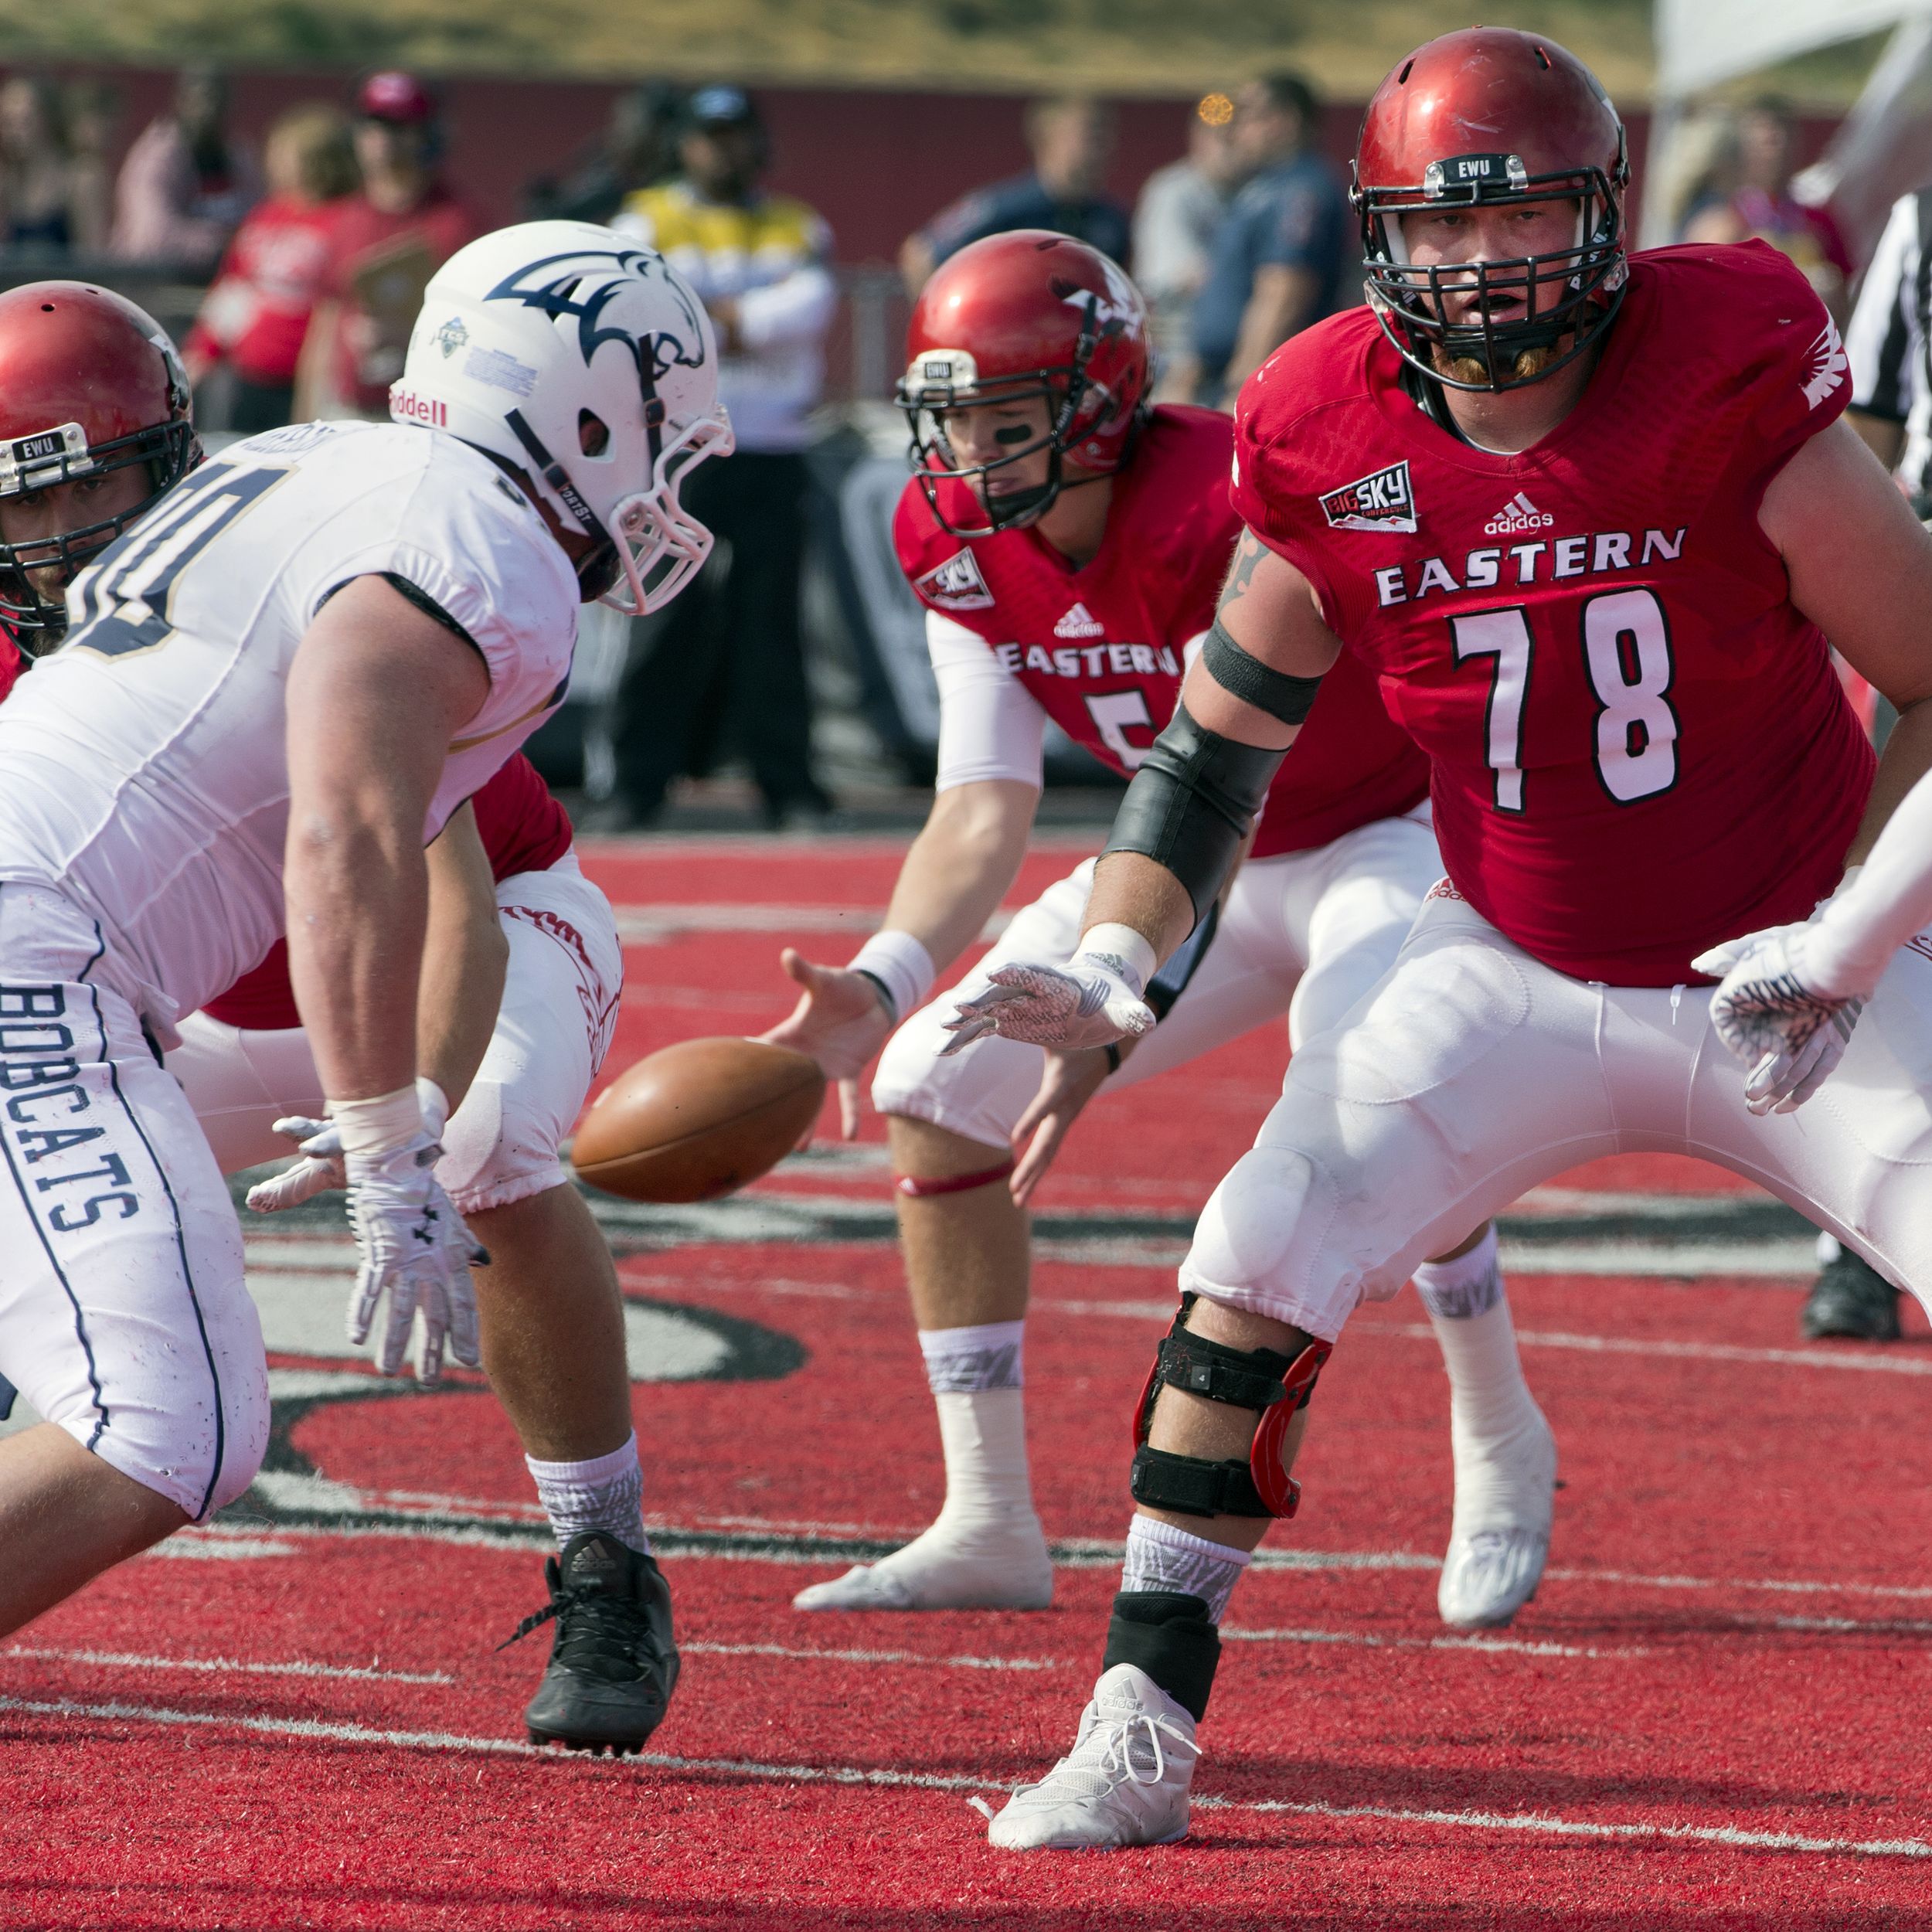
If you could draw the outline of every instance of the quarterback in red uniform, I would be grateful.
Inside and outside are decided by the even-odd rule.
[[[621,980],[621,954],[610,905],[577,865],[568,819],[520,755],[503,765],[429,848],[429,920],[419,1039],[425,1108],[442,1141],[437,1175],[492,1259],[476,1270],[482,1359],[522,1441],[560,1545],[580,1534],[645,1550],[619,1293],[607,1247],[557,1156],[610,1041]],[[118,296],[73,283],[53,281],[0,294],[0,696],[65,634],[66,586],[200,459],[179,362],[158,323]],[[291,1138],[306,1144],[296,1164],[251,1192],[250,1206],[273,1211],[343,1184],[342,1165],[289,979],[285,941],[206,1011],[185,1016],[166,1065],[181,1082],[225,1173],[289,1155]],[[532,1735],[575,1745],[636,1749],[661,1715],[667,1689],[638,1663],[649,1621],[617,1586],[587,1621],[581,1578],[567,1596],[549,1566],[560,1650],[526,1716]],[[383,1355],[393,1371],[410,1337],[390,1332]],[[624,1566],[594,1549],[612,1580]]]
[[[1013,1849],[1152,1842],[1180,1836],[1218,1645],[1216,1608],[1277,1507],[1305,1414],[1288,1420],[1359,1301],[1393,1294],[1420,1258],[1529,1187],[1584,1159],[1633,1149],[1700,1155],[1770,1188],[1921,1299],[1932,1289],[1932,1233],[1920,1179],[1932,1155],[1932,959],[1910,947],[1891,956],[1867,1002],[1813,999],[1818,1023],[1774,1032],[1742,1082],[1713,1022],[1711,980],[1743,960],[1803,957],[1794,938],[1856,868],[1892,808],[1932,762],[1932,543],[1847,424],[1847,366],[1828,316],[1800,275],[1762,247],[1676,248],[1628,258],[1622,240],[1624,131],[1595,78],[1554,43],[1515,31],[1472,29],[1430,43],[1388,77],[1367,110],[1355,169],[1371,302],[1298,336],[1250,379],[1237,405],[1234,501],[1246,528],[1216,621],[1170,726],[1129,787],[1073,960],[1018,960],[957,1022],[1066,1049],[1147,1029],[1146,981],[1219,889],[1234,849],[1215,817],[1255,807],[1283,750],[1320,729],[1312,695],[1351,662],[1375,673],[1392,713],[1425,750],[1447,877],[1351,1026],[1308,1043],[1257,1141],[1210,1200],[1180,1276],[1185,1300],[1141,1406],[1127,1584],[1116,1601],[1103,1672],[1073,1753],[994,1821],[992,1842]],[[1223,1552],[1187,1588],[1152,1593],[1136,1580],[1136,1543],[1182,1522]],[[1878,769],[1831,667],[1826,638],[1901,713]],[[1263,1506],[1185,1495],[1245,1462]],[[1765,972],[1758,1007],[1805,997]]]
[[[884,1044],[872,1097],[889,1120],[910,1286],[946,1455],[948,1497],[937,1522],[908,1547],[801,1594],[803,1609],[1042,1607],[1051,1599],[1052,1571],[1027,1478],[1021,1367],[1029,1266],[1024,1204],[1086,1099],[1175,1067],[1285,1013],[1297,1045],[1330,1029],[1390,963],[1440,864],[1427,819],[1425,761],[1389,718],[1367,669],[1347,663],[1325,685],[1306,746],[1274,778],[1243,868],[1195,942],[1153,992],[1165,1016],[1140,1045],[1056,1060],[1010,1040],[949,1053],[948,1001],[925,1003],[934,978],[973,941],[1015,878],[1040,794],[1043,734],[1049,719],[1118,774],[1134,773],[1172,716],[1186,665],[1208,628],[1240,526],[1227,499],[1233,424],[1218,412],[1145,405],[1148,355],[1140,296],[1107,258],[1065,236],[1022,230],[962,250],[930,282],[915,312],[902,395],[921,461],[900,504],[894,529],[902,567],[923,603],[942,705],[937,797],[930,821],[907,858],[883,930],[842,972],[787,960],[808,991],[796,1015],[768,1037],[813,1052],[834,1074],[855,1077]],[[1523,1385],[1489,1231],[1478,1216],[1437,1248],[1461,1251],[1417,1269],[1455,1388],[1457,1511],[1440,1603],[1453,1623],[1506,1623],[1535,1587],[1547,1548],[1555,1455],[1548,1427]],[[976,995],[1007,961],[1070,955],[1092,878],[1090,861],[1020,913],[961,989]],[[1194,1539],[1177,1529],[1158,1560],[1185,1570]]]

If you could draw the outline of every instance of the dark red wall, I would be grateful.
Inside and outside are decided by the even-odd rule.
[[[773,185],[812,202],[834,226],[840,260],[850,264],[892,260],[903,236],[959,193],[1028,165],[1022,132],[1023,103],[1014,97],[776,88],[757,90],[774,138]],[[492,220],[513,219],[525,182],[559,168],[603,128],[616,87],[607,84],[460,79],[448,83],[451,179]],[[1182,151],[1190,102],[1135,100],[1121,104],[1111,189],[1128,202],[1147,173]],[[260,73],[235,77],[235,124],[256,140],[281,111],[300,100],[348,98],[349,80],[331,75]],[[166,104],[171,77],[152,70],[61,70],[100,73],[121,90],[121,146]],[[1324,130],[1327,148],[1343,165],[1352,150],[1361,111],[1358,104],[1331,107]],[[1833,123],[1823,120],[1804,124],[1805,159],[1818,151]],[[1632,153],[1641,162],[1648,117],[1630,116]]]

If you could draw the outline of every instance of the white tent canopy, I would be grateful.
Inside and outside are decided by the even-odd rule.
[[[1932,165],[1932,0],[1656,0],[1655,33],[1658,76],[1648,155],[1642,229],[1647,246],[1669,240],[1671,160],[1683,151],[1674,146],[1685,103],[1695,94],[1812,49],[1893,26],[1900,29],[1826,158],[1800,181],[1798,191],[1804,199],[1828,202],[1859,260],[1869,249],[1893,197],[1922,182]]]
[[[1820,46],[1869,33],[1917,16],[1932,15],[1932,0],[1658,0],[1656,17],[1658,97],[1680,100],[1689,94]]]

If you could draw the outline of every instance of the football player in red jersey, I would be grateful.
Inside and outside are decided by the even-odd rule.
[[[1732,1168],[1794,1202],[1900,1285],[1932,1292],[1932,1236],[1917,1181],[1932,1153],[1932,958],[1910,947],[1891,957],[1856,1026],[1853,1004],[1774,1044],[1741,1083],[1713,1028],[1710,976],[1781,949],[1856,869],[1895,803],[1932,764],[1932,543],[1840,414],[1849,383],[1830,318],[1784,258],[1760,246],[1674,247],[1628,260],[1623,243],[1624,129],[1595,78],[1551,41],[1481,29],[1430,43],[1388,77],[1367,110],[1356,168],[1372,303],[1306,332],[1258,370],[1239,400],[1234,499],[1246,528],[1215,625],[1169,728],[1129,787],[1072,961],[1017,961],[960,1021],[1066,1049],[1147,1029],[1146,982],[1216,895],[1236,854],[1224,801],[1255,806],[1325,680],[1353,658],[1367,665],[1427,757],[1446,871],[1392,969],[1352,1018],[1298,1054],[1263,1133],[1209,1202],[1180,1278],[1187,1300],[1151,1381],[1141,1457],[1209,1468],[1245,1458],[1263,1488],[1278,1487],[1305,1420],[1284,1428],[1278,1390],[1305,1386],[1359,1301],[1393,1294],[1420,1257],[1535,1183],[1583,1159],[1631,1149],[1689,1153]],[[1117,1597],[1102,1674],[1073,1752],[994,1821],[992,1842],[1012,1849],[1151,1842],[1180,1836],[1216,1651],[1211,1563],[1191,1590]],[[1826,638],[1901,713],[1879,769],[1832,670]],[[1223,1512],[1190,1522],[1237,1575],[1264,1526]]]
[[[1040,1050],[1008,1041],[949,1055],[945,1002],[925,1004],[934,978],[972,942],[1015,877],[1040,794],[1043,730],[1050,718],[1117,774],[1131,774],[1172,714],[1187,656],[1206,631],[1240,526],[1226,498],[1233,425],[1224,413],[1145,405],[1147,347],[1140,296],[1116,265],[1076,240],[1025,230],[964,249],[929,282],[914,315],[902,396],[923,461],[900,504],[895,531],[902,565],[923,603],[942,702],[937,794],[930,819],[907,857],[882,932],[842,971],[786,958],[807,992],[794,1016],[767,1037],[805,1049],[848,1082],[886,1045],[872,1097],[889,1119],[910,1287],[946,1457],[948,1495],[939,1521],[908,1547],[800,1594],[804,1609],[1039,1607],[1049,1601],[1053,1572],[1029,1485],[1020,1385],[1029,1250],[1024,1205],[1085,1100],[1178,1066],[1285,1013],[1298,1043],[1330,1028],[1389,964],[1440,863],[1427,822],[1423,760],[1388,718],[1366,669],[1346,663],[1324,689],[1316,732],[1269,791],[1245,866],[1197,940],[1154,990],[1165,1017],[1138,1047],[1064,1057],[1044,1089]],[[1490,1233],[1478,1217],[1430,1253],[1461,1250],[1415,1270],[1451,1366],[1458,1509],[1439,1600],[1451,1622],[1505,1624],[1535,1587],[1546,1553],[1555,1461],[1550,1433],[1523,1384]],[[1090,861],[1021,913],[963,988],[972,995],[1005,961],[1071,954],[1092,875]],[[1182,1570],[1197,1560],[1189,1532],[1177,1528],[1148,1561]]]
[[[609,903],[577,866],[569,819],[521,755],[505,764],[429,848],[430,892],[420,1060],[444,1150],[437,1174],[492,1260],[474,1270],[484,1364],[520,1439],[563,1556],[588,1566],[561,1586],[556,1562],[548,1569],[558,1644],[526,1719],[533,1737],[590,1748],[637,1749],[661,1716],[670,1689],[658,1665],[651,1604],[623,1598],[631,1566],[611,1559],[609,1543],[646,1555],[621,1298],[608,1248],[557,1156],[611,1039],[621,982],[622,956]],[[50,281],[0,294],[0,694],[65,634],[66,586],[200,459],[179,362],[160,325],[123,298],[75,284]],[[287,1156],[291,1138],[308,1145],[302,1159],[250,1193],[250,1205],[272,1212],[344,1184],[317,1071],[291,986],[285,940],[261,964],[204,1011],[184,1017],[166,1063],[186,1092],[224,1173]],[[385,1365],[393,1369],[409,1338],[389,1336]],[[600,1576],[607,1600],[584,1613]]]

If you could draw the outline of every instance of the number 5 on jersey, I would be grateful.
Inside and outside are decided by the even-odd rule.
[[[1670,789],[1677,776],[1678,719],[1667,696],[1675,675],[1668,624],[1655,594],[1647,589],[1632,589],[1590,597],[1582,606],[1580,646],[1589,681],[1600,707],[1594,722],[1595,765],[1607,793],[1619,803],[1629,803]],[[1494,801],[1498,810],[1519,814],[1526,808],[1522,758],[1524,711],[1529,698],[1535,643],[1525,607],[1519,605],[1449,619],[1457,662],[1488,656],[1496,660],[1485,714],[1485,758],[1495,776]]]

